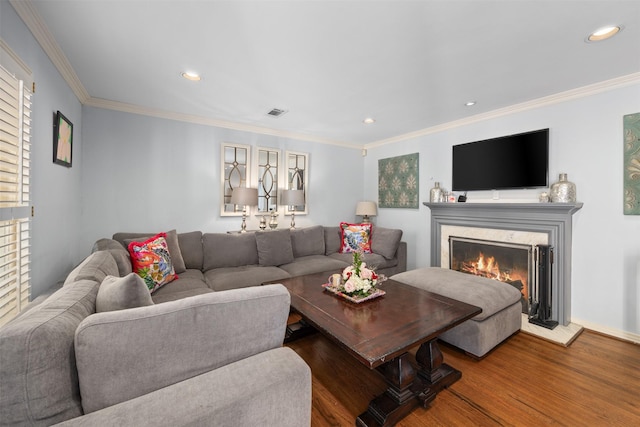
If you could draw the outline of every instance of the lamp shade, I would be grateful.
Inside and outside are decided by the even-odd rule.
[[[304,190],[284,190],[282,193],[282,204],[288,206],[297,206],[304,205],[305,202],[304,197]]]
[[[258,189],[252,188],[237,187],[233,189],[231,197],[231,203],[235,205],[246,206],[254,206],[258,204]]]
[[[361,201],[357,203],[356,211],[356,215],[367,216],[377,216],[377,206],[375,202],[371,201]]]

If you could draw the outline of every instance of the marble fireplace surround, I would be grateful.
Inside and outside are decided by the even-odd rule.
[[[431,209],[431,236],[430,245],[431,255],[430,266],[448,266],[448,234],[462,230],[469,237],[469,228],[483,229],[477,233],[487,240],[504,241],[534,238],[535,244],[548,244],[554,247],[554,263],[552,273],[552,318],[565,326],[569,325],[571,317],[571,265],[572,215],[583,207],[582,203],[426,203],[422,203]]]

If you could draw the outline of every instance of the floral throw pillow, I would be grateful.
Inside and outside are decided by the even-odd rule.
[[[133,242],[129,243],[128,248],[131,259],[133,270],[136,273],[142,278],[151,293],[173,280],[178,278],[173,267],[170,256],[166,239],[166,233],[160,233],[142,242]]]
[[[371,236],[372,224],[370,223],[354,224],[343,222],[340,224],[341,236],[341,240],[340,253],[351,253],[359,251],[363,253],[371,253]]]

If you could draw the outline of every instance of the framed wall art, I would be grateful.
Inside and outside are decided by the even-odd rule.
[[[624,215],[640,215],[640,113],[624,115],[623,122],[624,146]]]
[[[278,195],[280,188],[281,176],[281,152],[279,149],[263,147],[257,147],[256,171],[258,192],[259,198],[257,212],[260,214],[266,214],[272,211],[278,211]]]
[[[380,159],[378,162],[378,206],[381,208],[404,208],[419,209],[419,153],[415,153],[386,159]]]
[[[68,167],[72,167],[73,136],[73,124],[58,110],[55,115],[53,142],[53,162]]]
[[[242,216],[242,206],[237,206],[231,203],[231,196],[234,188],[243,187],[249,187],[251,162],[251,147],[247,145],[236,144],[232,143],[224,143],[221,147],[221,182],[222,186],[221,197],[221,216]]]
[[[297,215],[304,214],[308,214],[308,205],[307,201],[308,193],[308,180],[309,158],[309,154],[300,152],[286,151],[285,155],[286,163],[286,180],[284,190],[304,190],[305,201],[303,205],[285,207],[285,215],[290,215],[293,211]]]

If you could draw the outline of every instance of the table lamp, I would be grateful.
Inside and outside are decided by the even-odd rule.
[[[291,211],[291,224],[290,228],[295,230],[295,212],[296,206],[304,205],[305,202],[304,197],[304,190],[284,190],[282,193],[282,204],[287,206],[294,207]]]
[[[369,216],[377,216],[377,207],[375,202],[371,201],[361,201],[357,203],[356,211],[356,215],[364,216],[363,217],[362,223],[370,223],[370,219]]]
[[[247,206],[256,206],[258,203],[258,189],[254,188],[236,187],[238,188],[233,189],[231,197],[231,203],[238,206],[243,206],[242,211],[242,216],[241,233],[246,233],[246,210]]]

